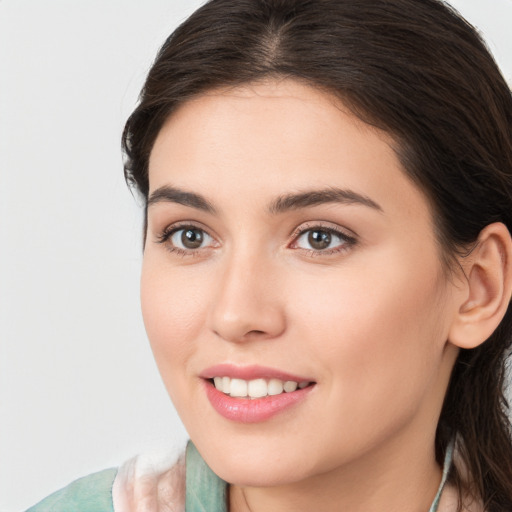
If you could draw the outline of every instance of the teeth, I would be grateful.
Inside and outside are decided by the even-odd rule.
[[[292,392],[296,390],[298,386],[298,383],[293,381],[286,381],[284,384],[284,391],[287,392]]]
[[[219,389],[225,393],[228,394],[230,393],[230,387],[231,379],[228,377],[222,377],[222,388],[217,388]]]
[[[267,395],[267,382],[263,379],[257,379],[249,381],[248,386],[248,395],[252,398],[258,398],[263,397]]]
[[[309,385],[309,381],[296,382],[294,381],[282,381],[278,379],[271,379],[267,380],[260,378],[249,381],[233,378],[216,376],[213,380],[216,389],[234,397],[243,398],[249,398],[253,399],[262,397],[278,395],[284,392],[290,393],[298,389],[303,389]]]
[[[248,386],[247,381],[240,379],[231,379],[230,394],[231,396],[238,397],[243,397],[247,396],[247,392]]]
[[[271,379],[268,384],[268,395],[277,395],[282,393],[284,389],[283,388],[283,382],[277,379]]]

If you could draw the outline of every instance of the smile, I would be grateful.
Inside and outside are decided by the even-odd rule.
[[[261,378],[251,380],[247,380],[236,378],[231,378],[228,376],[215,376],[212,380],[216,389],[227,395],[234,397],[249,399],[256,399],[268,396],[276,396],[285,393],[290,393],[300,389],[304,389],[312,383],[308,381],[304,381],[298,382],[291,380],[284,381],[279,379],[273,378],[268,380]]]
[[[288,409],[303,403],[315,388],[317,383],[312,379],[304,375],[300,376],[276,369],[259,366],[241,366],[229,364],[220,364],[204,370],[200,375],[206,396],[212,407],[219,415],[228,420],[239,423],[259,423],[270,419]]]

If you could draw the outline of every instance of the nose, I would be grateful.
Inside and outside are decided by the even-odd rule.
[[[277,277],[279,272],[275,265],[264,258],[253,255],[240,255],[225,261],[217,281],[217,292],[212,301],[209,321],[211,330],[218,336],[227,341],[238,343],[253,340],[260,340],[276,338],[285,331],[286,325],[283,291],[279,286]]]

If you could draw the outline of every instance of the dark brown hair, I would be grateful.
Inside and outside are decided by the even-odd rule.
[[[126,180],[148,201],[148,159],[157,135],[165,120],[180,104],[197,95],[217,87],[235,86],[271,77],[290,77],[337,95],[360,119],[390,133],[396,142],[395,149],[408,175],[424,192],[431,203],[436,221],[437,237],[448,266],[453,265],[455,256],[473,245],[483,227],[500,220],[512,231],[512,99],[510,90],[475,29],[446,4],[438,0],[210,0],[182,24],[164,43],[148,76],[138,105],[126,124],[123,136]],[[512,442],[504,390],[507,358],[512,338],[512,312],[511,307],[491,338],[474,350],[462,350],[455,365],[436,433],[436,456],[440,464],[449,441],[455,436],[460,440],[462,459],[471,473],[469,484],[455,467],[450,476],[461,492],[482,498],[489,512],[510,512],[512,508]]]

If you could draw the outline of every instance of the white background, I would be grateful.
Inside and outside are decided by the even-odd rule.
[[[173,28],[202,3],[198,0],[91,0],[73,3],[66,0],[0,0],[0,512],[21,510],[75,478],[120,463],[137,453],[183,446],[186,435],[161,384],[145,335],[139,308],[138,283],[141,260],[141,212],[123,182],[119,136],[156,51]],[[459,0],[452,2],[474,24],[481,29],[510,83],[512,78],[512,0]]]

